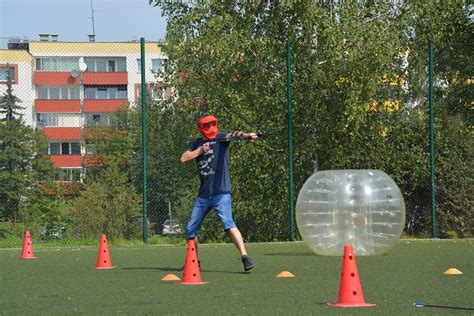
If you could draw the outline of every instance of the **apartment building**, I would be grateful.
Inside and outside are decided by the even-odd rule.
[[[56,35],[51,42],[43,33],[39,42],[17,43],[9,43],[8,49],[0,50],[0,95],[5,94],[7,71],[13,76],[13,92],[21,101],[20,105],[24,107],[23,120],[32,127],[43,131],[48,140],[48,154],[56,167],[60,168],[57,177],[57,181],[80,181],[91,161],[87,158],[95,155],[92,146],[87,146],[86,128],[91,125],[108,125],[112,113],[124,107],[134,106],[139,97],[141,78],[140,42],[59,42]],[[157,42],[146,42],[145,47],[145,75],[150,93],[155,100],[173,95],[172,88],[164,87],[159,74],[165,69],[167,57],[163,55]]]

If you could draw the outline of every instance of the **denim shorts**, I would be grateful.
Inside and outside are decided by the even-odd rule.
[[[191,217],[188,223],[186,231],[188,238],[192,238],[196,237],[204,219],[211,209],[214,209],[215,213],[219,218],[223,225],[225,230],[236,227],[232,217],[231,196],[230,192],[229,193],[221,194],[204,197],[198,197],[195,202],[192,212]]]

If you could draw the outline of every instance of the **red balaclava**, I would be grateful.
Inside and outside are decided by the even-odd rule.
[[[207,116],[198,120],[197,123],[198,129],[204,138],[212,139],[216,138],[218,130],[218,124],[217,126],[218,121],[216,117],[212,116]]]

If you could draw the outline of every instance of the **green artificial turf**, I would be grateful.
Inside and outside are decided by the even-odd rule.
[[[300,242],[288,243],[248,244],[247,248],[257,266],[251,273],[244,273],[238,254],[233,245],[201,245],[199,252],[201,263],[201,279],[210,283],[203,285],[179,285],[161,280],[166,274],[175,274],[181,278],[181,272],[175,271],[183,264],[186,254],[186,247],[182,245],[166,246],[109,246],[112,264],[118,268],[110,270],[95,270],[99,247],[34,248],[34,254],[40,258],[32,260],[17,259],[22,249],[0,249],[0,313],[16,315],[23,314],[63,315],[68,314],[148,314],[165,315],[169,314],[216,315],[234,314],[259,315],[425,315],[468,314],[474,312],[452,309],[428,307],[419,308],[412,305],[418,300],[433,305],[474,308],[474,240],[401,240],[387,256],[355,257],[366,302],[378,304],[372,308],[355,308],[343,309],[326,306],[326,302],[337,302],[342,262],[342,257],[323,257],[313,254],[305,244]],[[442,273],[449,268],[458,268],[464,275],[447,276]],[[289,271],[294,274],[295,278],[275,278],[280,271]]]

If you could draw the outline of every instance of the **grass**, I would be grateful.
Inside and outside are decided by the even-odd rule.
[[[65,238],[63,239],[52,239],[35,241],[35,247],[42,248],[72,247],[73,246],[79,247],[84,246],[97,246],[98,240],[94,239]],[[160,245],[181,244],[185,244],[186,240],[184,237],[172,236],[150,236],[148,239],[148,245]],[[119,238],[115,239],[109,239],[107,244],[118,246],[144,246],[143,241],[138,239],[128,239]],[[24,239],[14,236],[7,236],[9,237],[0,239],[0,249],[7,248],[16,248],[22,245]]]
[[[143,245],[109,246],[112,263],[118,267],[112,270],[95,270],[98,247],[63,247],[33,248],[38,260],[19,260],[21,249],[0,249],[0,313],[17,315],[26,314],[95,314],[145,314],[170,315],[194,314],[198,315],[241,314],[341,315],[441,315],[474,312],[429,307],[419,308],[412,306],[415,301],[422,301],[427,304],[474,308],[472,297],[474,290],[474,240],[401,240],[387,256],[356,257],[357,265],[366,302],[378,304],[373,308],[358,308],[340,309],[326,306],[326,302],[337,302],[342,261],[341,257],[323,257],[314,255],[303,242],[287,243],[248,244],[248,249],[257,266],[251,273],[243,273],[241,263],[236,250],[229,244],[219,244],[201,245],[199,255],[202,264],[201,278],[210,284],[185,286],[160,281],[168,273],[182,275],[175,270],[183,264],[186,253],[185,245]],[[465,273],[457,276],[447,276],[442,273],[451,266]],[[275,278],[276,274],[285,270],[292,272],[295,278]]]

